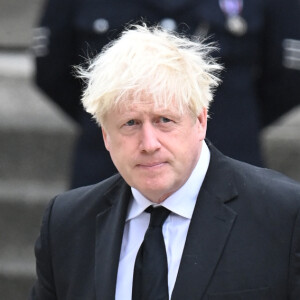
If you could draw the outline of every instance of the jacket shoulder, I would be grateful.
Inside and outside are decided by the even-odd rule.
[[[279,172],[271,169],[258,167],[231,159],[229,159],[233,170],[234,181],[236,182],[239,187],[241,193],[249,195],[258,201],[263,201],[272,203],[274,205],[278,204],[281,207],[300,208],[300,183]]]
[[[281,207],[288,207],[294,209],[300,209],[300,183],[279,172],[270,169],[258,167],[227,157],[217,150],[213,145],[209,144],[211,152],[211,157],[210,166],[206,175],[209,179],[210,185],[209,184],[210,190],[217,194],[220,198],[224,197],[220,194],[227,190],[230,185],[244,201],[250,201],[258,205],[269,205]],[[216,189],[216,186],[221,187],[220,189]]]
[[[93,185],[82,187],[67,191],[55,197],[53,201],[52,208],[52,215],[55,215],[57,217],[62,215],[66,218],[73,218],[77,216],[82,216],[86,214],[96,215],[100,211],[112,205],[117,198],[116,196],[121,189],[125,189],[129,188],[126,183],[120,175],[117,174],[105,180]]]

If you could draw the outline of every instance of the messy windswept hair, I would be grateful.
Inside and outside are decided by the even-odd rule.
[[[94,116],[99,125],[103,124],[104,117],[111,109],[123,102],[127,104],[143,101],[145,94],[151,96],[155,105],[166,107],[176,104],[182,114],[187,108],[197,117],[204,106],[208,110],[214,89],[219,83],[218,73],[223,68],[210,55],[215,47],[171,33],[157,26],[149,27],[142,25],[132,25],[123,32],[120,37],[104,47],[101,53],[93,59],[86,69],[78,68],[79,77],[83,78],[86,83],[82,98],[82,103],[86,111]]]

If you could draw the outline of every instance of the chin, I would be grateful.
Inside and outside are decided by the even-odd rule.
[[[170,195],[172,194],[170,187],[165,185],[161,186],[158,186],[154,184],[150,186],[146,185],[139,186],[137,189],[147,198],[152,201],[157,203],[161,202],[165,199]],[[159,199],[163,199],[159,201],[158,202]]]

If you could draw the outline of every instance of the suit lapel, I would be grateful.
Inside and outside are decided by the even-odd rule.
[[[121,178],[119,182],[110,192],[105,195],[108,201],[108,206],[97,215],[96,224],[96,240],[95,263],[95,272],[96,300],[111,300],[115,299],[115,294],[116,280],[121,246],[124,227],[128,204],[131,193],[130,188]]]
[[[172,300],[193,299],[201,299],[205,293],[220,258],[229,236],[237,214],[230,208],[225,203],[235,198],[237,194],[231,174],[231,170],[228,166],[227,158],[211,147],[211,159],[209,168],[206,177],[200,190],[188,233],[176,282],[172,296]]]

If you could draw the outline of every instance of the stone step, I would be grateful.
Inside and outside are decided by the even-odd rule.
[[[31,42],[32,38],[32,28],[37,24],[42,6],[45,0],[0,0],[0,48],[28,48]]]
[[[38,181],[15,181],[17,180],[5,181],[0,180],[0,185],[0,279],[0,299],[13,300],[27,299],[29,291],[35,279],[35,268],[34,245],[39,233],[43,213],[48,202],[57,194],[67,189],[67,185],[62,182],[45,183]]]
[[[67,185],[60,182],[44,183],[40,181],[30,181],[26,180],[20,181],[13,180],[9,181],[4,181],[0,180],[0,187],[0,258],[12,259],[15,257],[22,258],[27,262],[28,258],[32,259],[34,243],[39,233],[42,216],[47,203],[56,195],[67,189]]]
[[[29,263],[21,261],[16,257],[11,261],[3,261],[0,257],[0,299],[7,300],[23,300],[28,299],[29,294],[35,280],[35,272],[32,263]]]
[[[1,105],[0,116],[0,235],[0,299],[12,300],[27,299],[29,291],[33,283],[35,275],[34,244],[40,229],[41,219],[46,205],[53,196],[67,189],[70,169],[72,149],[78,130],[74,123],[70,120],[48,99],[38,91],[31,81],[34,71],[32,58],[29,52],[8,52],[0,51],[0,101]]]
[[[285,115],[275,123],[264,130],[261,134],[261,143],[263,152],[267,167],[271,168],[285,174],[290,177],[300,182],[300,105]]]
[[[76,125],[69,119],[49,100],[38,91],[27,76],[19,77],[14,76],[10,77],[0,76],[0,100],[1,104],[0,117],[0,178],[5,179],[15,178],[16,179],[21,179],[25,178],[33,180],[37,178],[45,181],[49,180],[64,181],[69,177],[69,173],[71,161],[71,154],[78,131]],[[30,73],[30,66],[28,71],[23,71]]]
[[[34,73],[34,63],[32,54],[29,50],[15,51],[0,50],[0,76],[8,78],[31,78]]]

